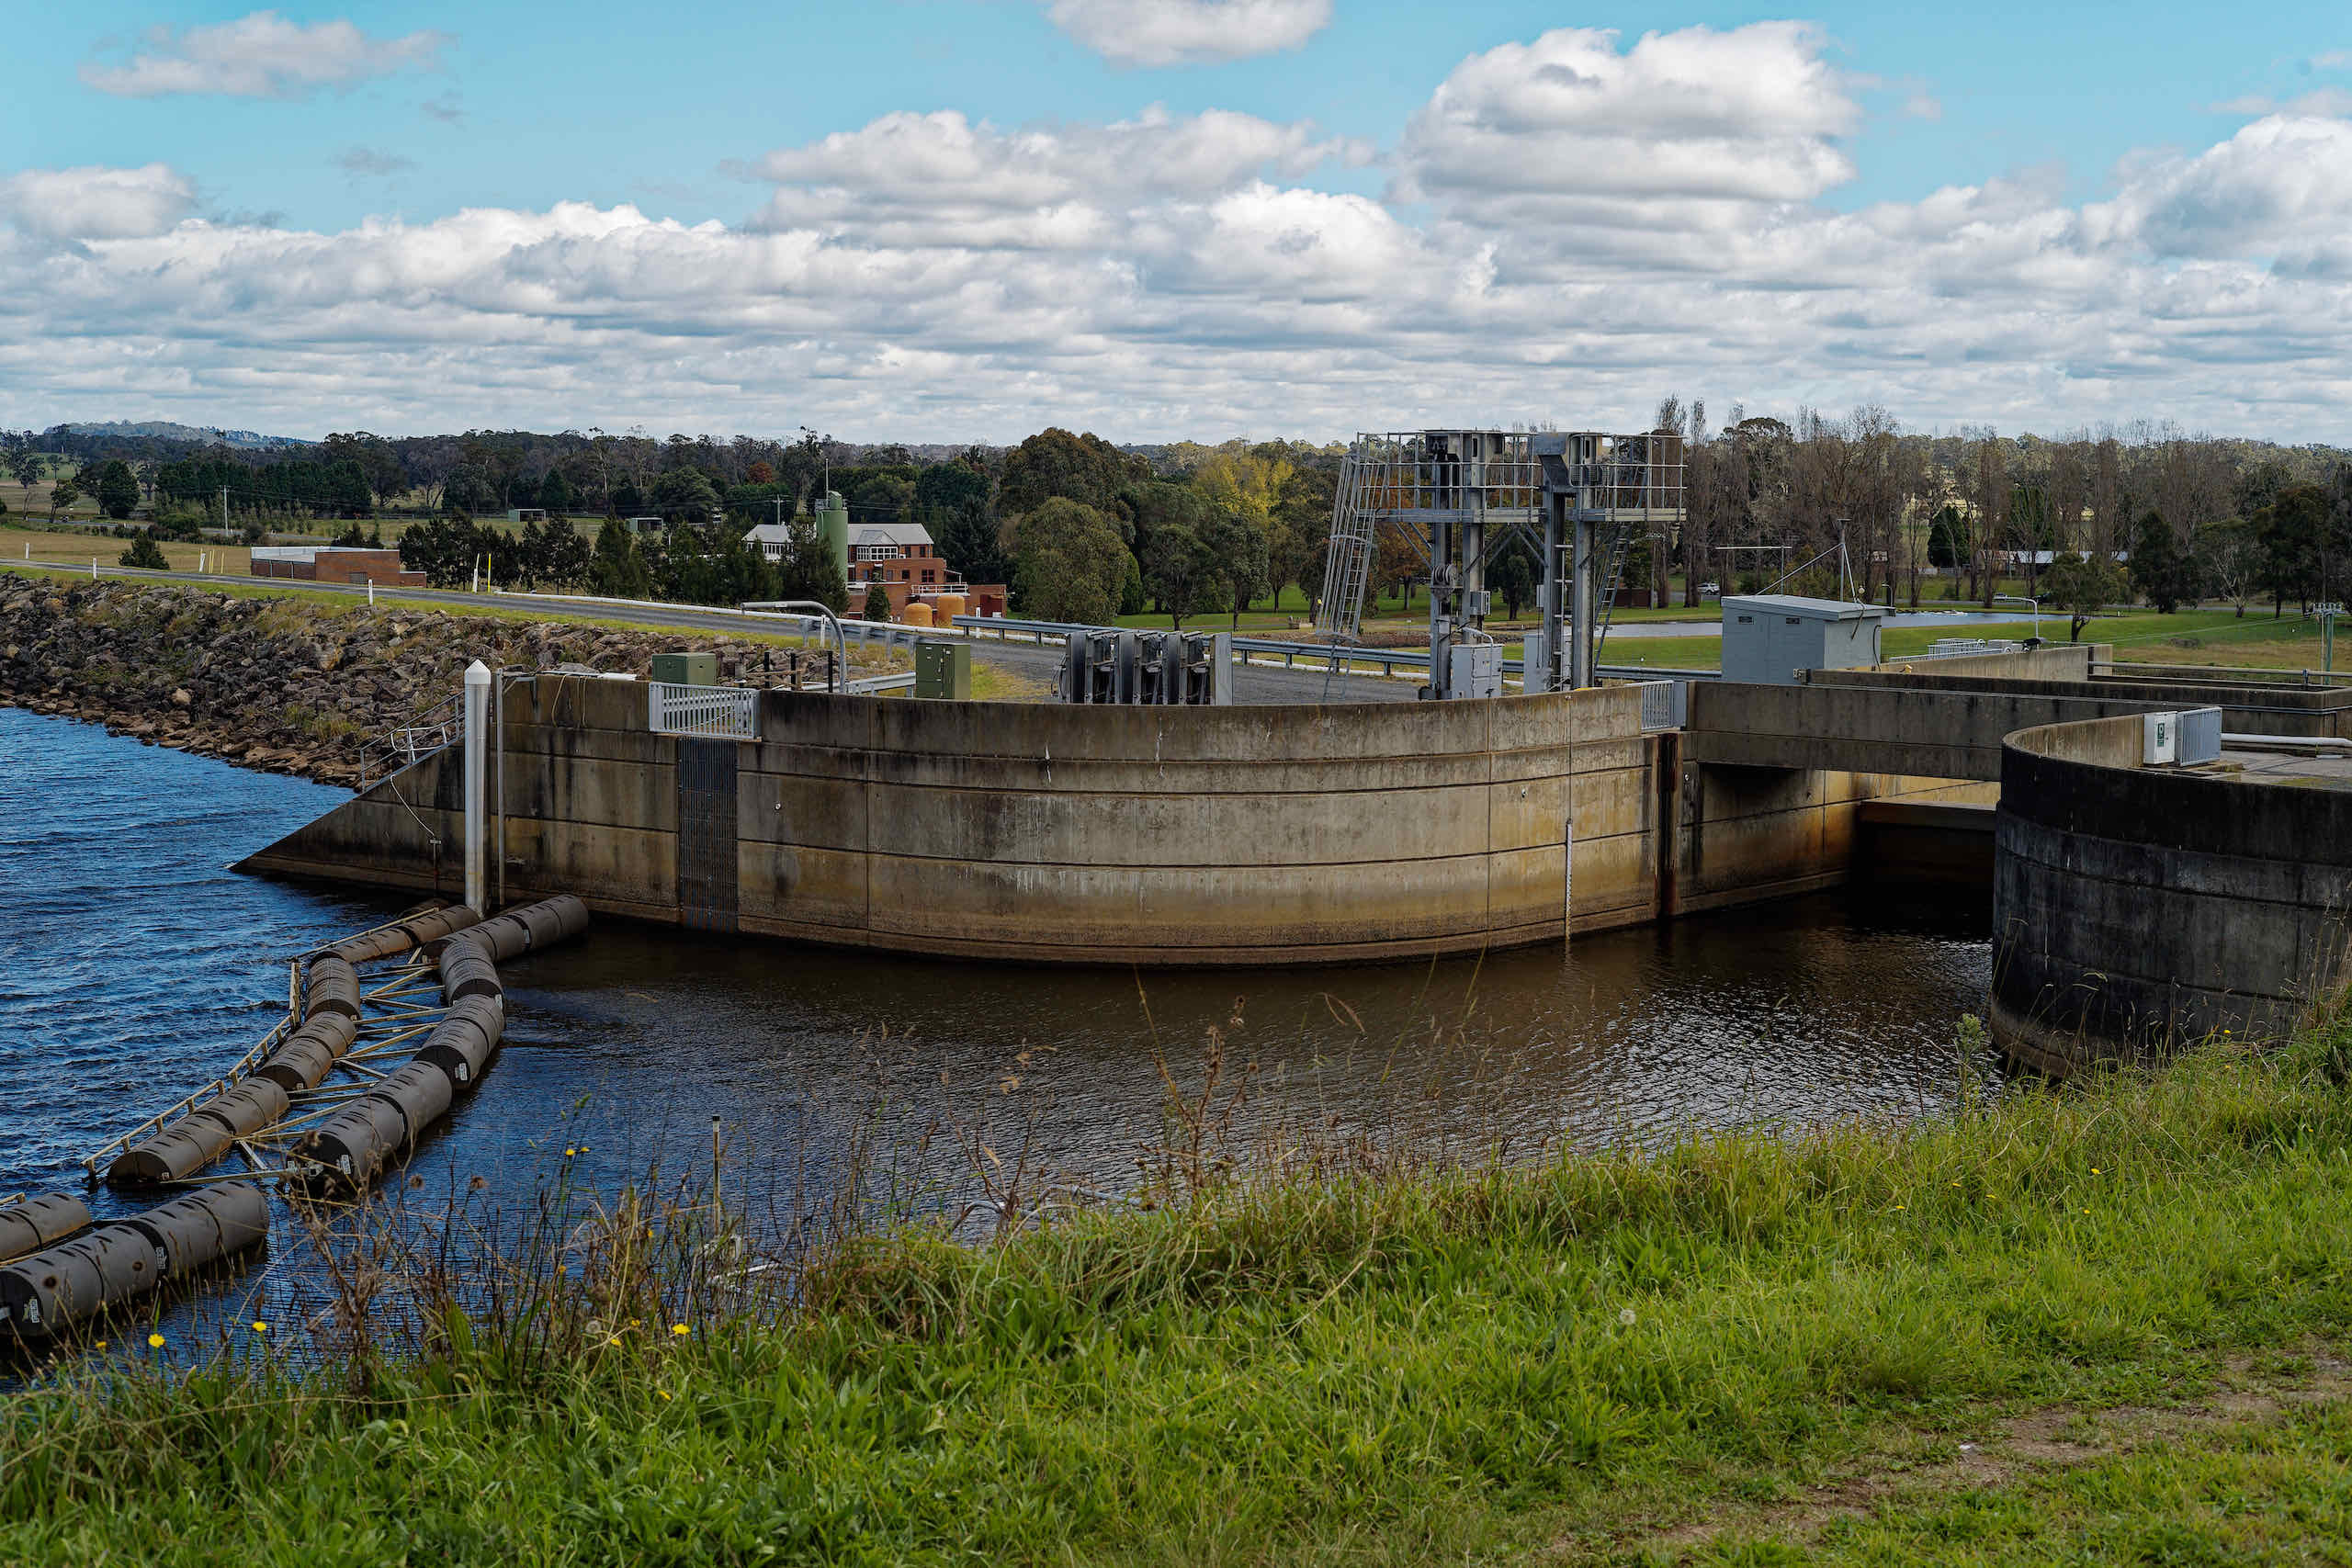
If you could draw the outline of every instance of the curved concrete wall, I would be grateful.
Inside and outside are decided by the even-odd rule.
[[[1114,708],[764,694],[756,744],[681,739],[649,732],[642,685],[549,676],[508,694],[506,742],[508,891],[577,890],[600,910],[723,929],[937,953],[1085,962],[1247,964],[1451,953],[1565,937],[1571,897],[1567,841],[1577,842],[1577,907],[1605,924],[1653,914],[1651,750],[1633,689],[1469,703],[1216,708]],[[408,771],[246,863],[255,869],[438,887],[460,864],[455,752]]]
[[[2344,983],[2347,897],[2352,895],[2352,792],[2243,782],[2223,774],[2140,767],[2141,720],[2132,717],[2046,726],[2009,736],[2005,747],[1995,867],[1995,1034],[2017,1057],[2052,1073],[2202,1037],[2223,1029],[2261,1036],[2280,1032]]]
[[[1831,885],[1849,874],[1859,802],[1889,795],[1989,792],[1990,787],[1902,777],[1684,765],[1676,734],[1644,735],[1634,688],[1451,703],[1167,708],[923,702],[764,693],[757,741],[691,740],[650,733],[643,685],[548,675],[508,692],[505,776],[507,898],[576,892],[598,912],[833,944],[1028,961],[1230,966],[1414,957],[1532,943]],[[455,894],[461,880],[459,766],[454,751],[421,762],[244,863],[244,868]]]

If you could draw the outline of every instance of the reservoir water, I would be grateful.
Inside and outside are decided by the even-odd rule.
[[[909,1150],[923,1145],[948,1186],[968,1141],[1018,1150],[1080,1190],[1114,1191],[1133,1179],[1136,1150],[1158,1130],[1167,1083],[1196,1084],[1210,1029],[1223,1034],[1236,1136],[1303,1118],[1375,1133],[1397,1123],[1577,1144],[1657,1140],[1691,1126],[1900,1116],[1945,1107],[1957,1090],[1957,1018],[1980,1007],[1990,963],[1982,906],[1889,907],[1824,895],[1762,908],[1578,939],[1570,944],[1431,964],[1210,973],[1043,970],[884,958],[602,923],[582,942],[507,965],[510,1045],[419,1156],[428,1194],[471,1182],[522,1198],[565,1157],[590,1186],[709,1160],[712,1118],[755,1198],[775,1205],[829,1169],[857,1126]],[[87,1151],[216,1075],[283,1011],[290,954],[379,920],[409,899],[241,877],[223,865],[328,808],[344,792],[113,738],[98,728],[0,707],[0,1193],[79,1189]]]

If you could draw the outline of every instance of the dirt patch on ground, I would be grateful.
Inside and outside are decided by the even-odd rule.
[[[1600,1559],[1683,1562],[1702,1546],[1770,1538],[1801,1547],[1837,1522],[1864,1517],[1888,1499],[1989,1488],[2031,1472],[2085,1464],[2198,1431],[2272,1418],[2290,1408],[2352,1398],[2352,1362],[2332,1348],[2307,1348],[2298,1355],[2299,1371],[2269,1372],[2252,1357],[2233,1357],[2224,1363],[2216,1387],[2200,1398],[2168,1406],[2052,1406],[1987,1421],[1981,1435],[1952,1442],[1950,1434],[1914,1432],[1901,1435],[1897,1442],[1940,1451],[1943,1457],[1921,1462],[1898,1459],[1894,1443],[1883,1450],[1884,1465],[1827,1480],[1798,1499],[1745,1507],[1730,1506],[1654,1531],[1628,1531],[1597,1553]],[[1593,1545],[1563,1541],[1544,1555],[1550,1561],[1594,1561]]]

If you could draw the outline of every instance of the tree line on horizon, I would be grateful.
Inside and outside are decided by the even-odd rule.
[[[513,431],[390,439],[358,431],[287,452],[198,447],[160,437],[73,433],[83,472],[64,479],[125,516],[142,493],[158,516],[217,513],[225,488],[232,521],[422,513],[402,546],[435,581],[462,581],[484,563],[499,582],[709,602],[766,596],[842,601],[808,514],[829,491],[844,498],[854,530],[878,523],[921,523],[950,567],[973,582],[1007,582],[1023,615],[1082,622],[1151,610],[1178,619],[1228,613],[1296,585],[1311,605],[1318,591],[1342,445],[1284,441],[1127,446],[1056,426],[1009,447],[919,448],[847,444],[806,429],[795,441]],[[2013,580],[2052,604],[2111,604],[2135,592],[2161,609],[2210,597],[2309,601],[2338,595],[2352,551],[2352,466],[2344,451],[2203,436],[2153,423],[2051,438],[1971,427],[1938,435],[1908,433],[1883,409],[1865,405],[1840,418],[1801,408],[1792,421],[1735,408],[1723,428],[1711,428],[1704,402],[1666,398],[1651,429],[1680,437],[1687,521],[1631,552],[1628,580],[1696,604],[1704,582],[1754,589],[1817,557],[1789,586],[1822,588],[1840,540],[1859,593],[1919,604],[1925,579],[1944,578],[1951,596],[1984,600]],[[1487,576],[1512,616],[1535,596],[1535,563],[1523,548],[1499,546]],[[1385,537],[1372,572],[1375,592],[1404,595],[1428,569],[1410,543]],[[475,519],[523,507],[608,519],[592,547],[569,525],[488,528]],[[761,522],[792,524],[786,560],[770,563],[741,536]],[[0,432],[13,466],[50,438]],[[611,525],[639,516],[662,520],[652,533]]]
[[[1734,408],[1727,425],[1711,430],[1703,402],[1668,398],[1660,404],[1655,428],[1682,435],[1689,521],[1648,567],[1663,597],[1668,561],[1682,574],[1685,604],[1695,603],[1702,580],[1755,587],[1840,545],[1862,597],[1922,602],[1923,579],[1943,576],[1961,597],[1989,604],[2005,581],[2022,581],[2029,593],[2071,607],[2119,603],[2135,592],[2161,611],[2217,596],[2243,608],[2258,596],[2308,603],[2341,592],[2352,554],[2352,452],[2199,435],[2154,422],[2050,437],[1970,427],[1935,436],[1906,434],[1884,409],[1865,405],[1840,418],[1802,409],[1793,423]],[[1832,574],[1827,564],[1804,575],[1815,585]]]

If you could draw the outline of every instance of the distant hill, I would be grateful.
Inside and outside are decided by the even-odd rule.
[[[169,440],[208,446],[216,444],[243,449],[268,449],[307,446],[317,444],[302,438],[266,434],[253,431],[198,427],[164,421],[116,422],[69,423],[52,427],[51,434],[60,432],[85,435]]]

